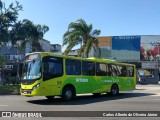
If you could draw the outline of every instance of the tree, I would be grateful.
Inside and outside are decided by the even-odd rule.
[[[8,8],[6,8],[5,3],[4,3],[0,0],[0,45],[6,44],[10,39],[10,31],[15,23],[16,23],[17,19],[19,14],[18,13],[21,9],[22,11],[22,5],[18,4],[20,3],[16,1],[15,4],[11,3]]]
[[[5,64],[6,66],[7,60],[7,59],[3,57],[4,56],[0,54],[0,67],[2,72],[1,73],[3,79],[4,75],[4,71],[3,71]]]
[[[29,20],[25,19],[21,21],[18,21],[18,14],[22,9],[22,5],[18,4],[20,3],[16,1],[15,4],[11,3],[8,8],[6,8],[5,3],[0,0],[0,45],[4,45],[10,41],[11,43],[12,41],[12,45],[14,45],[18,42],[16,41],[22,40],[23,45],[20,47],[24,49],[25,44],[28,40],[32,45],[32,51],[42,51],[42,49],[38,41],[38,40],[43,38],[43,36],[49,29],[49,27],[44,25],[39,25],[32,24],[34,23]]]
[[[7,63],[7,59],[4,58],[3,55],[0,54],[0,67],[3,68],[3,66]]]
[[[80,45],[80,47],[78,51],[78,56],[84,57],[88,57],[89,50],[90,50],[93,44],[93,43],[97,43],[97,39],[95,37],[99,35],[101,31],[96,29],[94,31],[93,28],[92,24],[90,24],[88,25],[83,19],[79,19],[75,22],[71,22],[68,26],[68,29],[63,36],[63,46],[67,45],[66,50],[65,48],[64,54],[67,55],[72,49],[74,47],[78,45]]]
[[[44,25],[41,25],[37,24],[39,25],[32,24],[34,23],[29,20],[25,19],[22,21],[20,21],[16,23],[11,31],[11,36],[12,44],[15,44],[17,40],[21,40],[22,42],[21,48],[24,49],[26,44],[26,42],[30,42],[30,43],[32,46],[32,50],[33,52],[38,51],[43,51],[39,42],[38,43],[39,39],[42,39],[44,35],[49,29],[49,27]]]
[[[37,24],[39,25],[34,25],[31,21],[27,20],[22,21],[24,22],[24,28],[26,32],[26,40],[30,40],[29,41],[32,45],[32,50],[33,52],[38,51],[43,51],[39,42],[39,39],[42,39],[44,35],[49,29],[49,27],[44,25],[41,25]],[[24,42],[26,42],[25,40]]]

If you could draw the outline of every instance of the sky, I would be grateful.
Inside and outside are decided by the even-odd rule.
[[[160,35],[160,0],[17,0],[23,7],[23,11],[19,12],[19,20],[28,19],[32,21],[35,24],[47,25],[49,27],[49,31],[44,35],[44,39],[45,39],[51,42],[51,44],[62,44],[63,35],[67,30],[69,23],[74,22],[80,18],[85,20],[87,24],[92,24],[94,29],[100,29],[101,31],[100,36],[110,36],[133,35]],[[2,0],[8,4],[16,0]]]

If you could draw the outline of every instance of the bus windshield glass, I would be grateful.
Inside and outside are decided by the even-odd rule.
[[[33,80],[37,79],[41,77],[41,69],[40,58],[40,54],[32,54],[25,57],[25,63],[23,69],[23,80]]]

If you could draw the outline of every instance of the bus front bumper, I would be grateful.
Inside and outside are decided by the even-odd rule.
[[[40,88],[34,89],[22,89],[22,87],[20,91],[21,95],[26,96],[41,96],[41,92]]]

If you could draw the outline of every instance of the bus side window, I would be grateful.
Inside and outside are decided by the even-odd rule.
[[[82,61],[82,75],[86,75],[90,76],[95,75],[95,63],[86,61]]]
[[[43,63],[43,79],[44,81],[47,80],[54,78],[59,77],[63,75],[63,59],[61,58],[49,56],[45,56],[47,57],[44,57],[42,61]]]
[[[96,63],[96,75],[99,76],[107,76],[107,68],[106,64],[100,63]]]
[[[66,59],[66,74],[69,75],[81,75],[81,62],[77,60],[74,60]]]
[[[126,77],[127,73],[126,75],[126,66],[122,65],[117,65],[118,76],[122,77]]]
[[[117,69],[117,66],[113,64],[110,64],[109,67],[109,76],[117,76],[118,75],[117,71],[118,73]]]

